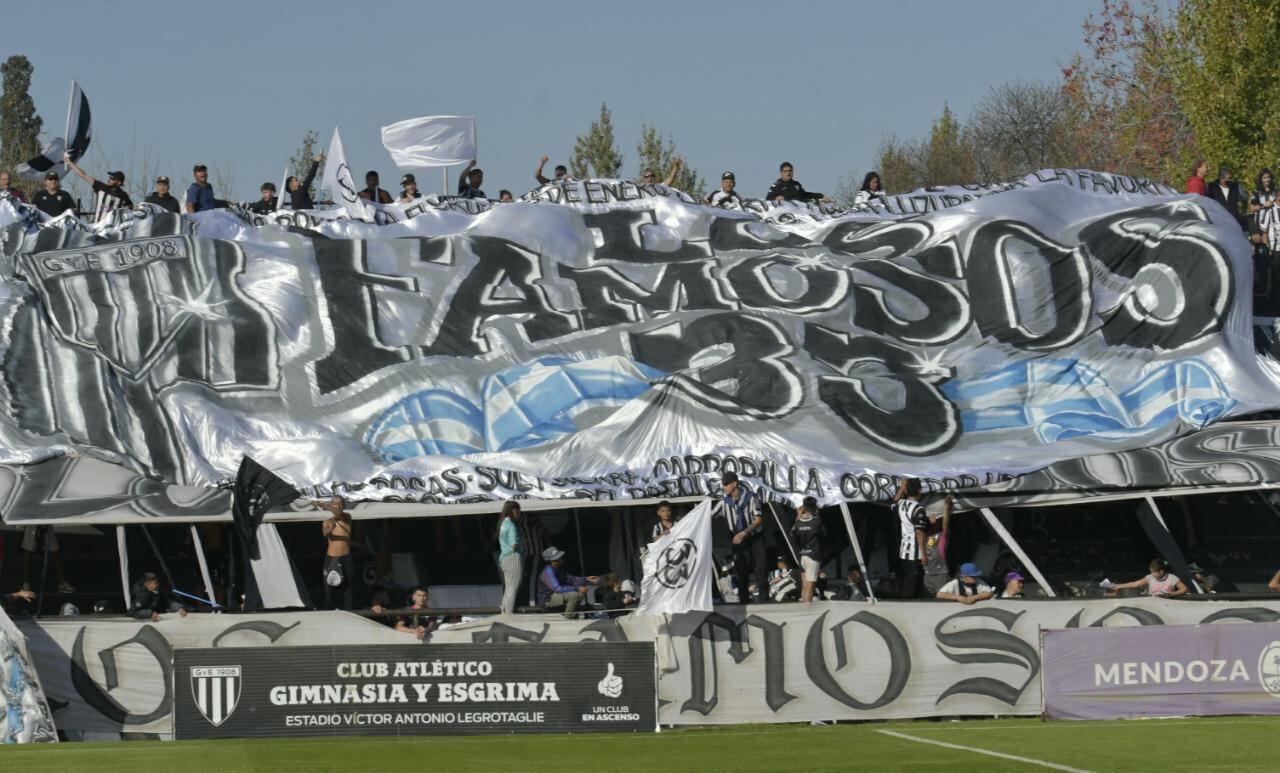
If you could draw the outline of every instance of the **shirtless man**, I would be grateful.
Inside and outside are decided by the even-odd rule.
[[[332,514],[322,523],[322,533],[327,542],[324,570],[326,606],[334,610],[334,596],[341,590],[342,596],[342,609],[349,610],[353,609],[354,565],[351,555],[352,519],[345,509],[345,498],[335,495],[327,502],[313,502],[314,506]]]

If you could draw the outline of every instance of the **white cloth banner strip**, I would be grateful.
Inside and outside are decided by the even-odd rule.
[[[1280,621],[1280,602],[1202,602],[1134,598],[1118,599],[983,602],[972,607],[948,602],[826,602],[718,607],[714,613],[690,613],[667,618],[630,615],[616,620],[567,621],[558,615],[525,615],[460,624],[435,633],[423,656],[438,644],[496,642],[658,641],[663,660],[659,685],[662,724],[716,724],[893,719],[936,716],[1038,715],[1041,710],[1040,629],[1177,624],[1233,625]],[[174,689],[190,689],[190,684],[168,680],[173,649],[181,647],[414,643],[414,637],[340,611],[242,616],[199,614],[149,625],[95,618],[20,621],[46,693],[60,707],[53,716],[61,730],[169,733]],[[335,707],[299,707],[300,711]]]
[[[742,212],[702,206],[670,188],[596,179],[545,186],[513,204],[420,202],[363,208],[361,221],[340,210],[254,217],[227,210],[172,216],[148,207],[116,213],[92,230],[48,221],[34,208],[1,200],[0,359],[0,465],[92,455],[177,487],[225,484],[248,453],[313,498],[340,492],[352,498],[465,506],[511,498],[620,501],[715,494],[721,472],[733,470],[769,499],[880,500],[892,495],[895,474],[923,477],[929,490],[985,487],[1044,466],[1190,440],[1226,418],[1280,407],[1280,386],[1254,352],[1251,337],[1252,258],[1236,222],[1217,204],[1141,180],[1074,170],[1044,170],[1005,187],[951,187],[845,209],[753,202]],[[1200,471],[1210,483],[1235,478],[1233,464]]]
[[[309,605],[304,602],[296,581],[293,566],[275,525],[267,522],[259,525],[256,531],[259,557],[249,561],[264,609],[304,608]]]
[[[712,611],[712,584],[714,575],[711,516],[715,504],[710,500],[704,500],[676,524],[669,533],[652,542],[645,554],[640,602],[635,614],[644,615],[676,614],[693,611]]]
[[[409,168],[438,167],[468,162],[476,158],[475,117],[458,116],[430,116],[405,120],[383,127],[381,131],[382,142],[398,167]]]

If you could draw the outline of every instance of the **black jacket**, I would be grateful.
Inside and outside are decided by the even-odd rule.
[[[176,602],[170,599],[161,591],[151,591],[146,588],[144,583],[138,582],[132,586],[132,599],[128,614],[131,617],[139,619],[149,619],[153,613],[162,613],[176,611],[182,606]]]
[[[797,180],[784,181],[780,177],[770,188],[766,198],[771,201],[776,199],[780,196],[787,201],[817,201],[823,198],[823,193],[807,192]]]
[[[149,203],[158,206],[171,212],[177,213],[181,211],[179,203],[177,199],[171,195],[163,195],[153,192],[144,199],[145,203]]]
[[[268,202],[260,199],[249,205],[248,209],[256,214],[265,215],[275,211],[278,207],[278,197],[272,197]]]
[[[314,209],[314,203],[309,193],[318,169],[319,162],[313,160],[305,177],[301,180],[297,190],[289,192],[291,208],[296,210],[303,209]]]
[[[1208,196],[1223,205],[1236,219],[1243,228],[1245,221],[1241,214],[1241,206],[1245,199],[1238,182],[1233,180],[1228,183],[1228,189],[1225,196],[1217,180],[1206,182]]]

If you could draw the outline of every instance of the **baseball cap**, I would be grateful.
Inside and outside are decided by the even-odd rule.
[[[723,180],[736,180],[734,173],[731,171],[726,171],[722,173],[721,178]]]
[[[409,173],[402,176],[400,183],[402,186],[411,183],[416,183],[416,179],[413,174]]]
[[[59,180],[61,179],[57,173],[52,171],[48,171],[44,176],[44,180]]]
[[[1026,578],[1018,572],[1010,572],[1005,575],[1004,580],[1006,584],[1013,581],[1025,581]]]
[[[171,182],[167,176],[158,176],[155,182],[158,184],[162,183],[164,184],[168,184]]]
[[[125,180],[125,174],[121,171],[108,171],[108,179],[114,179],[118,180],[123,183]]]
[[[973,563],[965,563],[960,567],[959,574],[962,577],[980,577],[981,574],[977,566]]]
[[[561,559],[565,554],[566,552],[554,546],[551,546],[544,550],[542,554],[543,559],[547,561],[555,561]]]
[[[149,571],[147,572],[143,572],[140,578],[140,581],[145,583],[146,582],[154,581],[158,580],[158,576],[154,573]]]
[[[193,168],[193,172],[207,171],[207,166],[202,164],[196,164]]]
[[[274,183],[270,182],[264,182],[259,190],[269,190],[273,192],[276,191],[276,187]]]
[[[722,485],[739,481],[738,477],[736,473],[732,471],[729,471],[722,474],[721,479]]]

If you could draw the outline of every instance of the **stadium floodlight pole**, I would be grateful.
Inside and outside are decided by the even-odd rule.
[[[989,508],[984,507],[979,509],[987,523],[1018,558],[1049,597],[1057,597],[1053,590],[1038,568],[1009,532]]]
[[[127,538],[125,525],[118,525],[116,530],[117,544],[125,609],[126,615],[131,605],[131,592],[129,578]]]
[[[793,566],[799,568],[800,563],[799,558],[789,538],[787,531],[782,524],[773,502],[769,500],[768,506],[781,533],[793,559]]]
[[[845,525],[850,538],[852,547],[866,586],[868,599],[872,604],[877,603],[867,569],[847,503],[842,500],[839,504]]]

